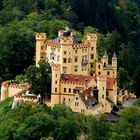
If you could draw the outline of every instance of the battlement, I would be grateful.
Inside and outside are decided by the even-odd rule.
[[[106,80],[106,77],[104,76],[99,76],[98,75],[97,80],[102,80],[100,81],[105,80]]]
[[[8,85],[10,84],[6,81],[2,82],[1,86],[6,87],[10,86]]]
[[[52,69],[60,69],[61,65],[59,64],[52,64]]]
[[[97,35],[95,34],[90,33],[88,34],[87,35],[87,39],[90,41],[97,41]]]
[[[56,48],[60,48],[60,44],[51,40],[47,40],[46,43],[46,45],[52,47]]]
[[[76,31],[71,31],[70,34],[71,36],[76,35]]]
[[[64,37],[60,39],[60,42],[61,44],[65,44],[70,45],[68,44],[72,45],[73,43],[73,39],[70,37]]]
[[[43,33],[35,32],[35,34],[36,40],[41,41],[45,41],[46,39],[46,33],[41,32]]]
[[[21,94],[16,94],[15,97],[19,99],[30,99],[34,100],[37,99],[37,96],[31,96],[23,95],[20,93]]]
[[[75,43],[74,48],[79,49],[84,48],[88,48],[90,46],[90,42],[88,41],[78,44],[76,44]]]

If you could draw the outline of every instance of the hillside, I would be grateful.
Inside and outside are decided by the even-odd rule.
[[[104,120],[104,118],[102,115],[97,117],[89,116],[85,116],[78,114],[72,113],[70,109],[63,106],[56,106],[51,109],[45,106],[34,104],[27,102],[23,103],[15,109],[11,109],[12,98],[8,98],[10,99],[4,101],[0,103],[0,139],[3,140],[13,139],[14,140],[20,139],[21,140],[32,140],[30,139],[39,140],[53,140],[51,139],[58,140],[75,140],[81,137],[88,137],[89,140],[99,139],[104,140],[112,139],[110,140],[125,139],[140,139],[140,118],[139,120],[140,114],[140,108],[136,107],[129,108],[123,111],[121,115],[120,121],[116,123],[112,123]]]
[[[52,0],[30,0],[26,1],[22,0],[2,0],[0,3],[0,66],[0,80],[1,82],[8,79],[13,79],[18,74],[22,73],[29,65],[34,64],[35,46],[35,41],[34,32],[46,32],[48,38],[53,38],[57,36],[57,31],[67,26],[79,32],[79,38],[80,36],[83,40],[87,32],[94,32],[98,34],[98,52],[100,56],[103,55],[104,51],[107,50],[110,57],[113,52],[116,52],[118,58],[119,66],[120,70],[118,69],[121,79],[118,80],[124,82],[118,82],[119,88],[127,88],[131,91],[134,91],[139,97],[139,79],[136,78],[140,71],[139,63],[140,59],[140,42],[139,38],[140,34],[140,18],[139,1],[129,0],[118,0],[114,1],[110,0],[68,0]]]

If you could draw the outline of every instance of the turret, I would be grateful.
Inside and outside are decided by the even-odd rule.
[[[114,72],[113,71],[114,77],[115,79],[117,76],[117,58],[115,52],[114,53],[112,59],[112,68]]]
[[[100,104],[100,102],[104,103],[106,98],[106,78],[104,77],[98,77],[97,80],[97,87],[99,91],[98,94],[98,100]]]
[[[95,34],[90,33],[88,34],[87,35],[87,40],[96,42],[97,40],[97,35]]]
[[[106,50],[105,52],[102,59],[103,65],[103,67],[106,67],[108,64],[108,55]]]
[[[4,99],[8,98],[8,90],[9,84],[7,82],[3,82],[1,86],[1,101],[6,100]]]
[[[51,93],[51,105],[54,106],[56,104],[60,104],[60,69],[61,65],[59,64],[52,64],[52,83],[51,88],[52,86]]]
[[[40,61],[41,57],[41,51],[44,49],[45,45],[44,47],[45,43],[44,43],[46,40],[46,33],[35,33],[36,41],[36,66],[38,66],[38,62]]]

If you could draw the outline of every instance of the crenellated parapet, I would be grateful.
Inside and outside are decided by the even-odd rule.
[[[90,46],[90,42],[89,41],[85,41],[85,42],[79,44],[75,44],[73,48],[76,49],[88,48]]]
[[[97,41],[97,35],[95,34],[90,33],[88,34],[87,35],[87,40],[92,41]]]
[[[46,43],[46,45],[51,47],[52,48],[60,48],[60,43],[55,42],[51,40],[47,40]]]
[[[46,39],[46,33],[41,32],[43,33],[37,32],[35,32],[35,34],[36,40],[41,41],[45,41]]]
[[[59,64],[52,64],[52,69],[60,69],[61,67],[61,65]]]
[[[18,93],[22,91],[26,91],[27,90],[32,86],[28,84],[25,85],[19,84],[8,83],[10,82],[6,81],[2,83],[1,88],[1,101],[7,99],[5,98],[11,97]]]
[[[60,39],[60,44],[65,45],[63,44],[68,45],[72,45],[73,43],[73,38],[71,37],[64,37]]]

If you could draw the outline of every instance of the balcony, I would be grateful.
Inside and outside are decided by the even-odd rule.
[[[88,60],[82,60],[81,63],[82,67],[84,65],[86,65],[88,64]]]

